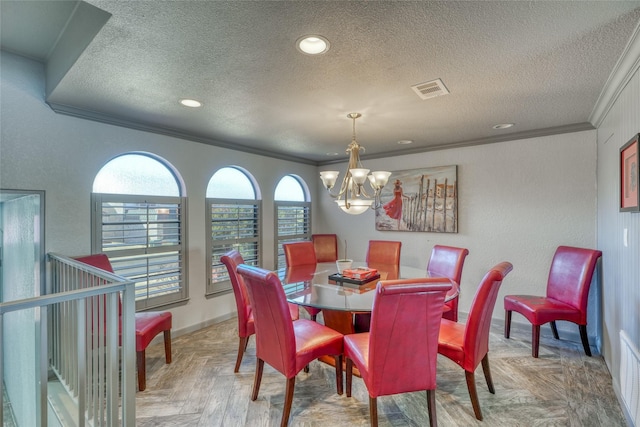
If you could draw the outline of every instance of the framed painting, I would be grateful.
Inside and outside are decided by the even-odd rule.
[[[457,165],[398,171],[392,172],[389,182],[383,189],[380,196],[380,204],[375,211],[375,218],[376,230],[385,231],[405,231],[428,232],[457,233],[457,208],[458,204],[457,191]]]
[[[640,180],[639,173],[639,162],[638,147],[640,134],[637,134],[624,145],[620,148],[620,211],[640,212],[639,197]]]

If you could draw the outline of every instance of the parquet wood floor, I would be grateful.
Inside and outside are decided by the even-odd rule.
[[[539,359],[531,358],[530,329],[513,324],[511,340],[504,340],[501,321],[492,327],[489,356],[496,395],[488,393],[481,367],[476,371],[476,380],[484,421],[477,421],[474,417],[462,369],[441,355],[438,360],[437,417],[440,426],[482,426],[486,427],[513,426],[626,426],[625,421],[613,389],[609,372],[602,356],[585,357],[580,344],[554,340],[542,334]],[[236,319],[231,319],[173,339],[173,364],[165,365],[162,343],[147,348],[147,390],[136,394],[136,418],[138,427],[217,426],[233,427],[278,426],[281,417],[285,388],[285,378],[266,364],[258,401],[250,401],[255,365],[255,338],[251,338],[239,373],[233,373],[237,347]],[[289,426],[369,426],[368,395],[361,378],[354,378],[353,397],[339,396],[335,393],[334,371],[328,366],[316,361],[311,364],[309,373],[298,373]],[[426,392],[418,392],[378,398],[379,426],[428,426],[426,410]]]

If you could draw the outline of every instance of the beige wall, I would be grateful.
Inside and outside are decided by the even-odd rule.
[[[219,167],[237,165],[251,172],[259,183],[263,201],[263,261],[266,266],[274,265],[273,207],[272,196],[278,181],[286,174],[296,174],[309,183],[315,182],[317,172],[314,167],[168,137],[56,114],[43,101],[43,65],[2,51],[1,96],[0,188],[46,190],[46,251],[70,256],[90,253],[90,195],[94,177],[103,165],[115,156],[128,151],[147,151],[160,156],[172,164],[180,173],[187,191],[188,201],[188,271],[190,300],[187,305],[172,308],[175,335],[222,318],[235,316],[235,304],[232,294],[210,299],[204,299],[206,278],[205,255],[205,192],[209,179]],[[314,185],[309,184],[312,196],[316,198]]]
[[[625,331],[638,350],[640,347],[640,213],[619,212],[619,160],[620,148],[634,135],[640,133],[640,61],[638,61],[632,74],[598,130],[598,244],[603,253],[603,298],[601,303],[603,308],[603,354],[611,372],[616,390],[619,391],[620,371],[620,331]],[[626,229],[627,245],[623,242]]]
[[[392,232],[375,232],[372,211],[356,217],[343,214],[322,191],[317,168],[240,152],[55,114],[43,102],[43,72],[40,64],[2,52],[2,142],[0,146],[0,187],[46,190],[46,250],[72,255],[90,251],[89,197],[93,178],[102,165],[115,155],[132,150],[150,151],[166,159],[180,171],[187,188],[189,221],[188,240],[190,301],[187,306],[173,308],[176,332],[234,314],[232,295],[207,300],[203,298],[205,281],[204,199],[203,195],[209,178],[216,169],[225,165],[238,165],[252,172],[261,186],[264,202],[263,244],[265,265],[273,265],[273,207],[270,197],[279,178],[286,173],[296,173],[308,182],[314,202],[314,232],[335,232],[349,243],[351,258],[364,257],[367,240],[375,238],[403,241],[402,263],[423,268],[433,244],[461,245],[470,249],[462,280],[461,311],[468,311],[477,283],[488,268],[503,260],[513,262],[514,269],[505,282],[501,293],[544,293],[549,264],[555,248],[561,244],[591,247],[596,246],[596,131],[590,131],[364,161],[372,169],[400,170],[453,164],[458,165],[459,209],[459,234]],[[504,317],[500,298],[494,314],[498,318]],[[594,337],[598,321],[591,322],[589,334]],[[571,325],[559,325],[574,334]],[[589,315],[597,318],[598,310]],[[514,315],[514,322],[523,321]]]
[[[544,294],[550,262],[557,245],[568,245],[596,248],[596,131],[587,131],[559,135],[366,161],[365,166],[372,169],[402,170],[435,166],[458,165],[458,234],[375,231],[373,211],[355,217],[342,213],[328,196],[320,194],[321,212],[319,216],[325,219],[324,231],[336,232],[342,240],[347,239],[351,258],[364,258],[368,239],[402,240],[401,262],[411,266],[424,268],[433,245],[438,244],[466,247],[471,251],[466,259],[461,285],[460,310],[467,313],[479,281],[490,267],[502,261],[510,261],[515,267],[503,284],[494,313],[495,318],[504,318],[502,296],[515,293]],[[577,339],[577,327],[559,324],[561,330],[565,328]],[[514,313],[513,322],[527,322],[519,315]],[[589,328],[590,336],[595,335],[595,321]],[[595,310],[590,316],[598,316]],[[543,329],[542,334],[551,332]]]

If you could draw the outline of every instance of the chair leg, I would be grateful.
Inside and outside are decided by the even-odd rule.
[[[430,424],[430,427],[437,427],[436,406],[435,394],[435,390],[427,390],[427,405]]]
[[[495,394],[495,389],[492,380],[489,362],[488,355],[486,353],[481,362],[483,371],[488,388],[490,392],[490,393]]]
[[[343,394],[343,357],[341,353],[340,355],[338,355],[334,356],[335,360],[336,368],[336,378],[337,392],[338,396]]]
[[[239,344],[237,358],[236,363],[234,369],[234,373],[235,373],[239,372],[239,368],[241,364],[241,362],[243,358],[244,352],[247,346],[249,337],[247,336],[245,337],[239,337]]]
[[[164,361],[168,363],[167,364],[171,363],[171,330],[167,329],[164,333]]]
[[[585,353],[586,355],[590,357],[592,356],[588,340],[587,329],[586,325],[579,325],[580,334]]]
[[[373,397],[369,397],[369,405],[370,419],[370,423],[371,427],[378,427],[377,405],[377,398]]]
[[[146,369],[145,350],[137,351],[137,365],[138,383],[138,387],[139,391],[144,391],[146,388]]]
[[[251,400],[254,401],[257,399],[261,381],[264,365],[264,361],[261,359],[257,358],[255,375],[254,380],[253,392],[252,393]]]
[[[505,339],[509,339],[510,335],[510,330],[512,314],[512,311],[506,309],[505,314],[505,318],[504,335]]]
[[[351,398],[352,384],[353,363],[350,358],[347,358],[346,361],[346,396]]]
[[[538,358],[539,350],[540,327],[540,326],[541,325],[532,325],[532,355],[534,358]]]
[[[556,322],[555,321],[551,321],[550,324],[553,336],[554,336],[554,338],[558,340],[559,338]]]
[[[470,395],[471,401],[476,418],[481,421],[483,419],[479,403],[475,382],[474,374],[473,372],[465,371],[466,380],[468,389]]]
[[[282,410],[282,420],[280,423],[280,427],[286,427],[289,423],[289,416],[291,413],[291,405],[293,402],[293,391],[296,387],[296,379],[295,375],[287,380],[287,390],[285,391],[284,402],[284,407]]]

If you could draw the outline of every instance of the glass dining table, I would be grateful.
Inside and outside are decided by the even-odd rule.
[[[336,262],[331,262],[290,268],[278,272],[284,287],[288,302],[303,306],[315,308],[322,310],[325,325],[345,334],[355,333],[354,327],[353,316],[360,313],[371,313],[377,283],[381,280],[406,279],[412,278],[429,277],[426,270],[407,266],[383,265],[375,265],[369,266],[378,270],[380,278],[361,285],[331,280],[329,277],[337,272]],[[454,283],[451,290],[447,293],[445,301],[449,301],[457,296],[459,292],[459,285]],[[365,262],[354,262],[352,267],[367,266]]]

